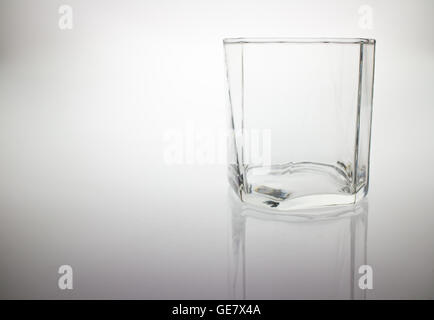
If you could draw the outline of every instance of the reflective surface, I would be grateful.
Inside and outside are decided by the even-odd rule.
[[[243,299],[366,299],[366,290],[361,289],[359,282],[361,275],[358,270],[367,266],[367,231],[368,203],[364,201],[356,206],[326,208],[319,210],[292,211],[292,215],[279,215],[247,207],[232,195],[230,199],[232,212],[232,235],[231,252],[233,256],[230,280],[232,298]]]
[[[359,299],[392,298],[432,298],[434,292],[432,278],[434,259],[431,247],[434,240],[431,231],[433,219],[426,211],[400,210],[398,202],[388,207],[373,199],[368,203],[356,210],[338,211],[337,216],[309,219],[293,216],[278,216],[244,207],[231,196],[224,181],[219,186],[202,192],[202,201],[196,201],[193,208],[194,196],[186,190],[178,189],[177,208],[165,201],[158,189],[152,190],[153,202],[143,201],[140,194],[121,194],[102,190],[93,199],[77,204],[67,203],[67,197],[54,199],[46,206],[34,201],[20,204],[7,201],[9,211],[2,211],[1,236],[1,298],[86,298],[201,299],[231,298],[298,299],[304,298]],[[59,265],[70,264],[74,271],[74,289],[62,291],[57,286]],[[373,267],[373,290],[360,291],[358,267],[364,263]],[[198,180],[202,179],[186,170],[185,174]]]

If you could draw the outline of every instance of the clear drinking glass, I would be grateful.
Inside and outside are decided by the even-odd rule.
[[[330,205],[355,203],[366,196],[368,191],[370,142],[375,50],[375,39],[301,39],[297,38],[273,39],[236,38],[224,40],[231,133],[229,141],[229,179],[242,201],[282,210]]]

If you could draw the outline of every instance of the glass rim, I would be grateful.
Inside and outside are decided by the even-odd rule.
[[[282,43],[288,43],[301,44],[305,43],[310,44],[375,44],[377,40],[368,38],[326,38],[328,37],[320,38],[289,37],[276,38],[270,37],[253,38],[245,37],[241,37],[237,38],[224,38],[223,41],[224,44],[261,44],[265,44],[269,43],[273,44]]]

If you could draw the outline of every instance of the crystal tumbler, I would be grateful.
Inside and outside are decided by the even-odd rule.
[[[229,181],[243,202],[283,210],[356,203],[368,194],[371,123],[375,51],[375,39],[285,38],[281,39],[267,38],[234,38],[223,40],[226,66],[228,101],[230,111],[229,160]]]

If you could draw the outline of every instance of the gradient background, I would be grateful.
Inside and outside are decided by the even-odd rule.
[[[225,164],[169,164],[163,160],[167,145],[165,135],[173,129],[184,134],[188,128],[219,130],[226,127],[224,72],[222,37],[300,36],[305,37],[371,37],[377,39],[367,250],[369,264],[374,268],[374,289],[367,292],[367,298],[434,298],[434,153],[433,149],[434,1],[362,1],[190,0],[186,1],[54,0],[0,0],[0,298],[136,298],[209,299],[229,297],[231,223]],[[260,249],[250,263],[249,279],[260,280],[251,295],[257,298],[329,297],[324,287],[316,288],[321,277],[339,278],[339,273],[297,255],[290,248],[301,248],[312,234],[299,232],[294,239],[294,225],[279,224],[272,228],[257,221],[248,229],[249,239],[257,239],[247,247]],[[59,265],[70,264],[74,271],[74,289],[61,291],[57,285]],[[64,3],[73,8],[73,30],[60,30],[58,9]],[[362,4],[373,8],[373,29],[360,28],[358,10]],[[317,247],[309,247],[311,258],[320,253],[332,262],[336,260],[335,247],[329,245],[330,254],[324,254],[324,242],[316,241]],[[270,274],[280,290],[262,290]],[[295,271],[304,281],[290,282]],[[336,239],[346,241],[338,229]],[[261,253],[268,253],[268,258],[258,259]]]

